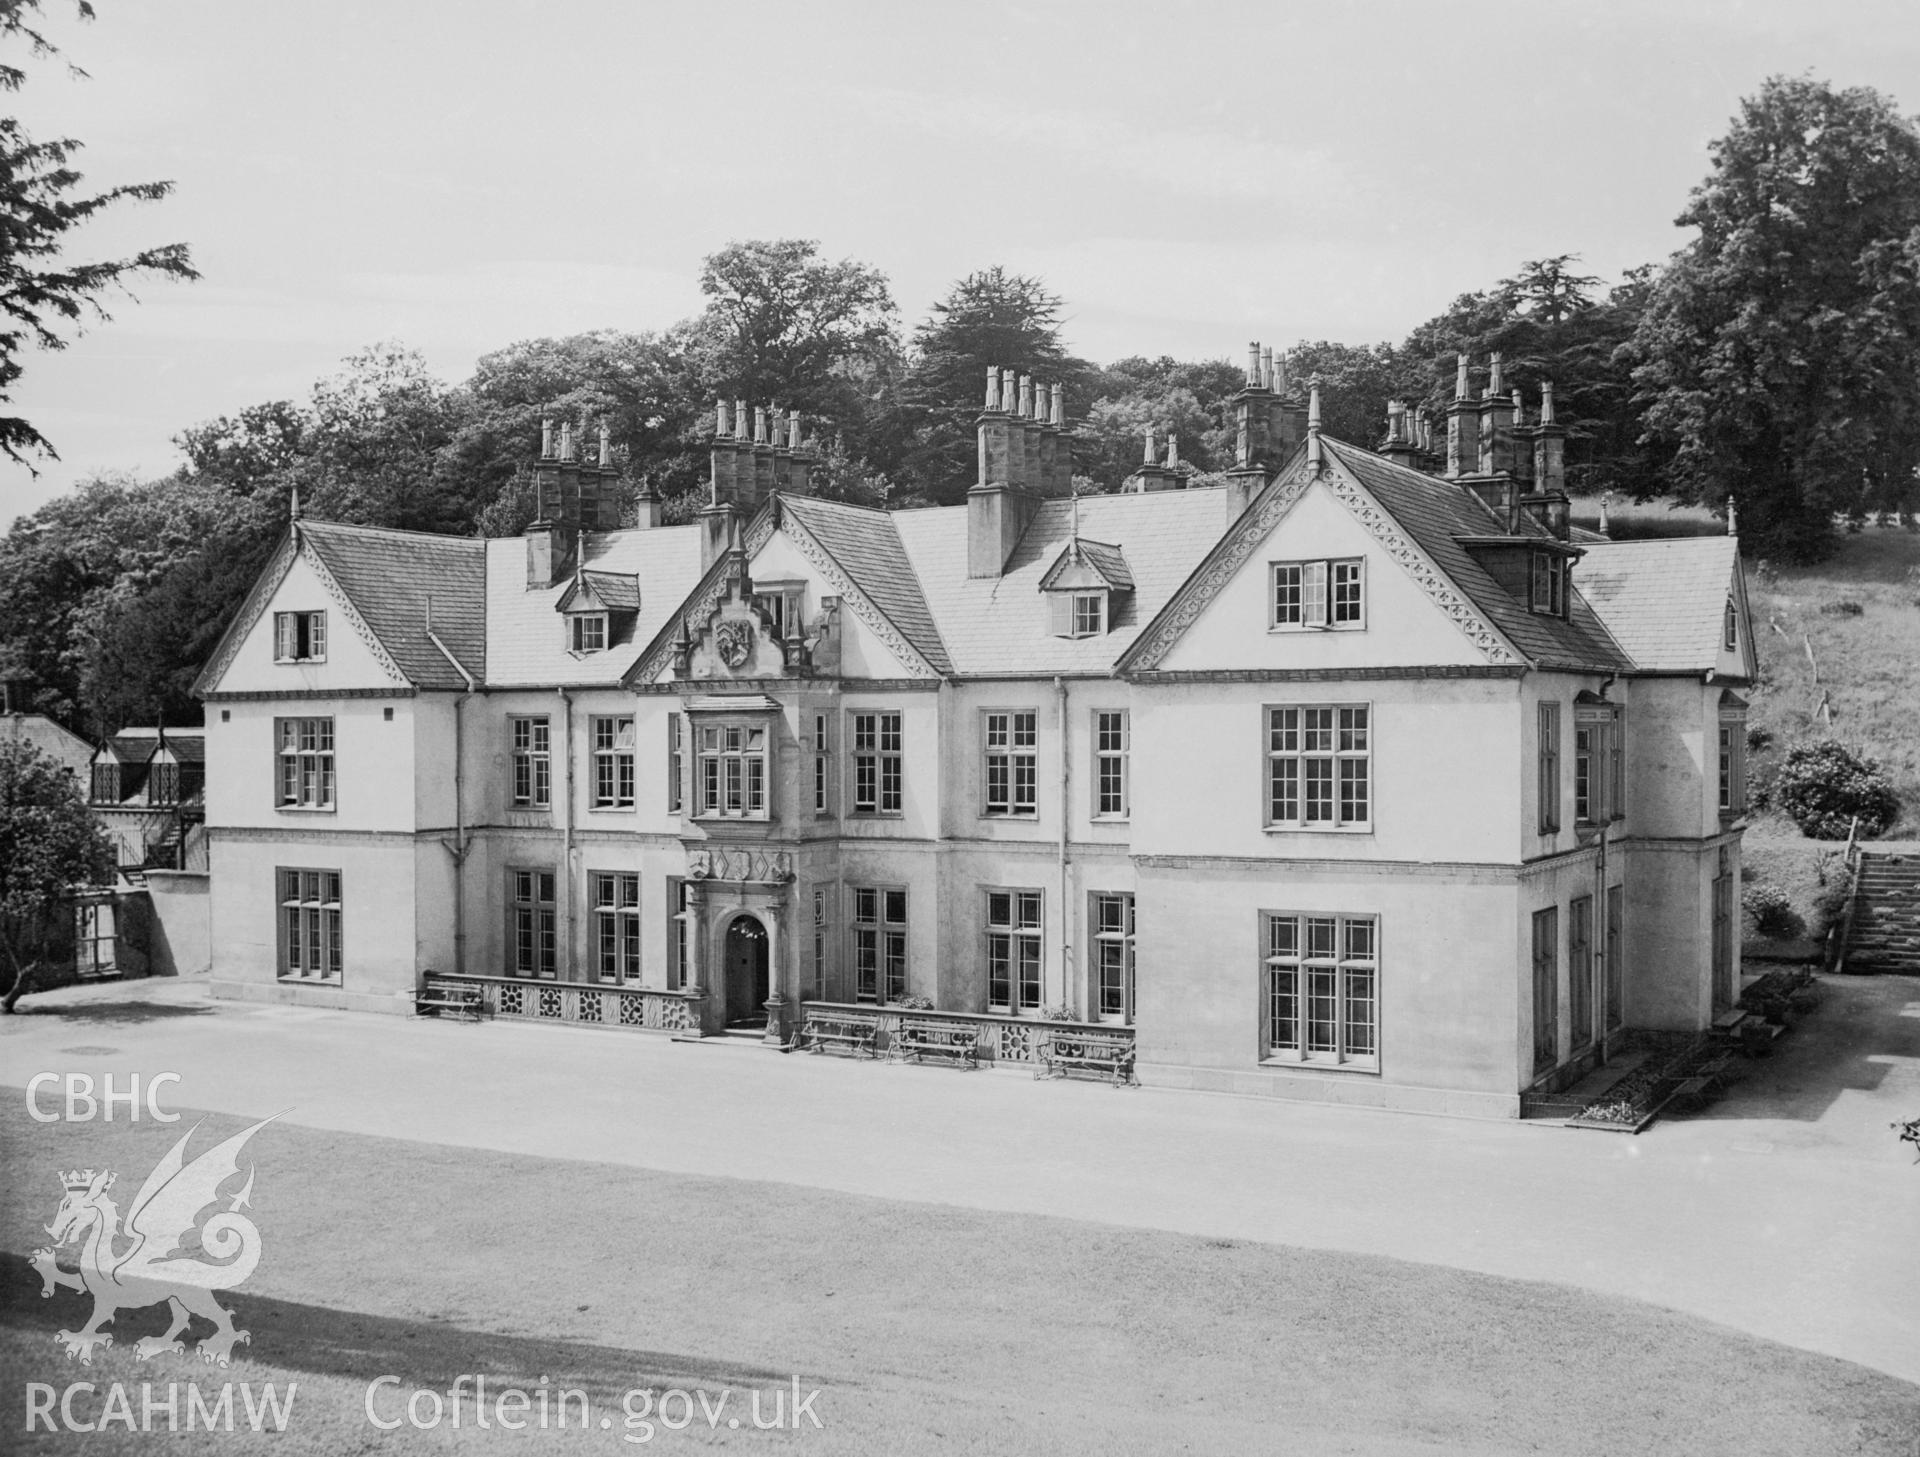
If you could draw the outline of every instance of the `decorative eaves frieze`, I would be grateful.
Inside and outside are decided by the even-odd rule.
[[[1327,476],[1328,487],[1369,532],[1384,551],[1401,566],[1442,612],[1461,630],[1491,664],[1516,664],[1524,661],[1507,640],[1452,583],[1450,579],[1399,528],[1392,518],[1364,488],[1337,465]]]
[[[797,549],[850,608],[854,614],[894,655],[915,676],[938,678],[939,673],[872,600],[852,580],[834,557],[792,513],[785,513],[785,525],[789,538]]]

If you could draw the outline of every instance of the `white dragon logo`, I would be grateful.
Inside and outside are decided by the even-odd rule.
[[[134,1350],[143,1361],[165,1351],[184,1353],[180,1337],[194,1314],[213,1322],[217,1329],[198,1344],[203,1360],[226,1367],[235,1341],[250,1341],[250,1333],[234,1328],[232,1314],[215,1301],[213,1291],[238,1286],[250,1276],[260,1259],[260,1234],[251,1219],[237,1212],[250,1203],[254,1174],[250,1165],[245,1185],[200,1225],[198,1214],[218,1199],[220,1186],[239,1172],[237,1159],[243,1144],[272,1118],[254,1124],[186,1164],[183,1152],[199,1125],[189,1130],[154,1168],[129,1208],[123,1230],[115,1204],[106,1196],[117,1175],[89,1169],[61,1174],[65,1195],[48,1230],[55,1244],[35,1251],[28,1261],[43,1279],[43,1299],[62,1285],[94,1296],[93,1316],[80,1332],[61,1330],[54,1339],[87,1365],[96,1346],[110,1346],[114,1337],[100,1330],[122,1310],[167,1302],[173,1321],[164,1335],[139,1339]],[[79,1242],[78,1270],[62,1269],[56,1263],[57,1248]],[[219,1264],[176,1249],[198,1226],[200,1251]]]

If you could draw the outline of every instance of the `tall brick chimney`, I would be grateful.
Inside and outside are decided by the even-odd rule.
[[[1502,356],[1497,351],[1491,355],[1488,387],[1481,401],[1478,434],[1478,471],[1482,474],[1511,474],[1514,469],[1515,451],[1513,434],[1514,410],[1512,401],[1503,393]]]

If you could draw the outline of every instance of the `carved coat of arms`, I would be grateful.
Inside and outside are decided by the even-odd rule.
[[[751,654],[753,646],[752,628],[744,622],[722,622],[716,627],[714,639],[716,650],[723,663],[730,668],[739,668],[746,663]]]

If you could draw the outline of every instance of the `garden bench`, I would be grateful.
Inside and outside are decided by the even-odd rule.
[[[856,1013],[808,1009],[804,1014],[794,1041],[794,1047],[817,1053],[830,1048],[847,1052],[851,1055],[877,1056],[875,1044],[878,1027],[877,1017]]]
[[[1134,1082],[1134,1043],[1130,1033],[1084,1029],[1065,1030],[1055,1029],[1041,1043],[1034,1076],[1065,1075],[1072,1071],[1090,1071],[1110,1076],[1116,1087]]]
[[[422,1015],[448,1014],[459,1020],[480,1021],[485,1011],[484,995],[480,986],[428,974],[416,996],[416,1013]]]
[[[1669,1097],[1673,1106],[1694,1108],[1705,1104],[1714,1094],[1716,1090],[1711,1079],[1704,1076],[1695,1076],[1682,1081]]]
[[[892,1050],[901,1060],[915,1060],[928,1055],[948,1058],[960,1065],[977,1068],[977,1029],[970,1024],[902,1015],[892,1035]]]

